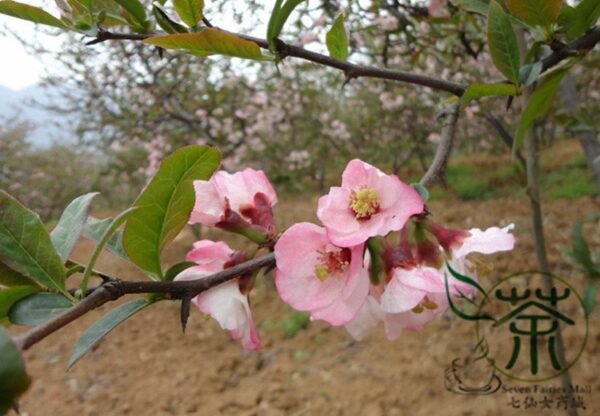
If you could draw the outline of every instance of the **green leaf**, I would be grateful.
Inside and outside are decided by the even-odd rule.
[[[265,59],[256,43],[242,39],[234,35],[212,28],[207,28],[199,32],[191,33],[172,34],[148,38],[143,42],[167,49],[173,49],[182,50],[203,57],[215,54],[243,58],[248,59],[261,60]]]
[[[489,0],[462,0],[461,3],[463,8],[468,11],[478,13],[487,16],[488,12],[489,4]]]
[[[3,14],[29,21],[37,23],[65,29],[66,27],[62,21],[43,10],[44,9],[13,1],[0,1],[0,14]]]
[[[58,290],[64,293],[65,270],[62,261],[54,249],[46,228],[37,215],[23,206],[8,194],[0,189],[0,261],[13,270],[33,280],[42,286]]]
[[[152,303],[144,298],[138,299],[122,304],[109,312],[90,326],[78,339],[68,364],[69,369],[78,361],[105,336],[120,324]]]
[[[190,28],[196,26],[203,16],[204,0],[173,0],[173,5],[177,13],[184,23],[190,27]]]
[[[23,285],[39,287],[35,282],[19,273],[13,270],[6,265],[0,261],[0,284],[7,287],[16,286],[25,286]]]
[[[92,217],[88,217],[84,228],[82,234],[84,237],[89,239],[98,243],[102,238],[106,231],[110,226],[114,218],[99,219]],[[127,260],[129,260],[122,246],[122,231],[117,229],[105,245],[105,249]]]
[[[0,291],[0,321],[8,317],[9,310],[15,303],[25,297],[37,292],[39,289],[35,287],[31,286],[14,286]]]
[[[598,282],[597,280],[592,280],[587,282],[584,291],[583,301],[585,313],[589,315],[593,310],[595,305]]]
[[[197,266],[199,264],[194,262],[188,261],[185,261],[177,263],[169,268],[165,274],[165,280],[168,281],[173,281],[176,276],[185,270],[191,267]]]
[[[326,35],[326,42],[329,53],[332,58],[342,61],[346,60],[349,54],[348,47],[348,40],[346,30],[344,26],[344,14],[339,14],[331,28]]]
[[[536,119],[543,116],[550,108],[559,83],[568,71],[564,69],[554,73],[548,77],[545,81],[531,96],[525,108],[522,112],[515,138],[513,149],[513,154],[517,150],[521,148],[525,135]]]
[[[490,5],[488,13],[488,43],[492,59],[495,65],[501,73],[505,75],[507,79],[517,85],[520,65],[520,58],[517,40],[508,15],[497,1],[493,1]]]
[[[73,303],[68,299],[60,294],[54,293],[42,292],[25,297],[14,304],[10,309],[8,315],[11,322],[18,325],[35,326],[41,324],[72,307]]]
[[[95,192],[84,195],[77,198],[70,203],[64,211],[58,223],[50,234],[51,240],[53,244],[60,256],[63,262],[67,260],[71,252],[82,232],[88,215],[88,209],[93,199],[99,193]]]
[[[26,373],[24,361],[17,346],[14,344],[9,335],[5,330],[0,328],[0,414],[4,415],[10,410],[14,402],[26,391],[30,384],[30,380]]]
[[[267,32],[267,40],[269,43],[271,51],[275,51],[274,45],[273,43],[275,38],[279,36],[287,20],[294,9],[305,0],[286,0],[284,4],[279,0],[277,0],[268,25]]]
[[[195,196],[192,181],[197,180],[208,180],[220,164],[220,153],[215,149],[205,146],[188,146],[178,150],[163,161],[158,171],[133,205],[140,209],[128,221],[124,231],[123,240],[124,247],[131,261],[144,270],[160,278],[164,277],[160,265],[160,256],[166,245],[171,242],[186,224],[194,204]]]
[[[188,32],[187,28],[172,20],[162,8],[159,4],[153,3],[153,14],[158,24],[165,32],[170,33],[186,33]]]
[[[145,10],[143,4],[137,0],[114,0],[132,16],[142,29],[148,27],[148,22]]]
[[[583,236],[581,222],[577,221],[573,226],[572,237],[572,256],[575,262],[583,269],[587,276],[591,278],[600,277],[600,273],[596,273],[596,267],[592,258],[591,252],[588,244]]]
[[[469,85],[460,99],[460,107],[461,111],[465,109],[471,101],[482,97],[491,96],[514,96],[518,94],[518,89],[516,85],[502,83],[504,84],[473,84]]]
[[[570,39],[576,38],[582,35],[595,24],[600,17],[600,1],[596,0],[582,0],[576,7],[572,7],[565,4],[562,9],[558,20],[559,24],[563,27]]]
[[[131,207],[121,213],[113,219],[98,242],[90,258],[83,274],[80,286],[81,291],[84,292],[87,288],[88,281],[93,271],[94,266],[100,254],[107,243],[115,234],[118,229],[139,207]]]
[[[543,68],[543,63],[540,61],[533,63],[524,65],[520,68],[519,73],[519,84],[525,86],[531,85],[536,81],[540,74]]]
[[[556,21],[560,13],[563,2],[562,0],[504,0],[506,6],[510,13],[527,23],[531,25],[535,25],[546,26]]]
[[[272,11],[270,17],[267,28],[267,41],[269,45],[269,50],[272,52],[276,52],[275,41],[274,43],[275,38],[279,35],[279,33],[275,33],[277,25],[277,21],[279,13],[280,13],[281,7],[283,0],[276,0]]]

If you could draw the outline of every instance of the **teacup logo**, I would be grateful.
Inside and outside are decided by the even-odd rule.
[[[476,307],[476,313],[467,314],[450,301],[452,310],[461,318],[476,321],[477,348],[486,361],[504,376],[521,381],[539,382],[556,377],[573,365],[583,351],[587,338],[587,318],[581,297],[568,282],[556,276],[535,272],[520,273],[502,279],[493,287],[486,292],[475,280],[460,274],[448,267],[449,275],[473,286],[484,297]],[[569,345],[563,350],[559,349],[561,345]],[[565,342],[558,342],[561,335]]]
[[[497,376],[493,360],[487,360],[484,355],[476,356],[471,355],[463,358],[456,358],[446,370],[444,383],[447,390],[460,394],[475,395],[485,395],[495,393],[502,385],[500,378]]]

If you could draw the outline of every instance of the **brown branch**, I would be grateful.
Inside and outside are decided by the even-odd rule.
[[[458,101],[447,108],[443,110],[439,117],[442,119],[442,125],[440,141],[438,145],[432,162],[427,171],[421,179],[420,184],[427,187],[433,183],[437,178],[443,178],[444,171],[451,151],[456,129],[456,125],[458,121],[459,105]]]
[[[298,46],[291,45],[278,39],[277,46],[281,58],[290,57],[295,57],[326,66],[338,69],[344,72],[348,79],[364,77],[383,79],[419,85],[447,92],[460,97],[464,93],[466,86],[448,81],[423,75],[400,71],[396,71],[351,63],[337,60],[326,55],[310,51]],[[158,35],[156,34],[122,34],[103,31],[93,40],[87,43],[87,45],[94,45],[109,40],[132,40],[139,41]],[[223,30],[222,31],[255,43],[260,47],[267,50],[269,46],[266,40],[250,36],[230,32]]]
[[[169,299],[183,299],[192,297],[202,292],[247,273],[265,267],[272,267],[275,263],[274,252],[237,265],[212,275],[197,280],[168,282],[162,281],[124,281],[117,279],[113,279],[101,285],[88,296],[68,310],[44,323],[25,332],[14,338],[15,342],[22,350],[26,350],[49,335],[92,310],[97,308],[108,302],[113,301],[127,294],[158,293],[169,295]]]
[[[600,41],[600,27],[595,26],[589,30],[581,37],[571,42],[562,48],[555,51],[543,59],[542,60],[543,67],[542,72],[546,71],[555,66],[563,60],[583,52],[584,54],[595,47]]]
[[[457,96],[462,96],[466,88],[464,85],[441,79],[403,71],[397,71],[340,61],[323,54],[318,53],[277,40],[277,48],[281,58],[290,56],[337,69],[343,71],[348,79],[363,77],[382,79],[419,85],[447,92]],[[543,72],[547,70],[580,51],[589,51],[600,41],[600,27],[594,27],[581,37],[568,44],[542,60],[543,66]],[[109,40],[131,40],[140,41],[158,34],[125,34],[101,31],[95,39],[87,43],[87,45],[97,44]],[[268,49],[269,45],[266,40],[246,35],[234,33],[223,30],[225,32],[246,40],[253,42],[263,49]]]

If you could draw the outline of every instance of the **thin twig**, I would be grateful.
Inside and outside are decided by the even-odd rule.
[[[587,31],[584,35],[577,39],[576,39],[565,46],[553,52],[542,60],[543,67],[541,72],[544,72],[553,67],[565,59],[569,57],[583,52],[584,53],[594,48],[599,41],[600,43],[600,27],[596,26]]]
[[[440,141],[438,145],[432,162],[427,171],[420,181],[420,184],[427,187],[433,183],[437,178],[443,177],[447,161],[451,151],[456,129],[456,125],[458,121],[459,106],[459,102],[456,102],[442,111],[440,115],[443,124],[442,125]]]

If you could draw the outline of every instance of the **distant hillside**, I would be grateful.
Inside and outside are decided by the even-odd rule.
[[[59,115],[48,111],[41,107],[45,104],[48,104],[61,99],[56,91],[53,92],[39,86],[32,86],[21,90],[15,91],[0,85],[0,112],[2,122],[15,118],[22,121],[30,121],[35,128],[28,139],[35,145],[42,147],[48,146],[54,141],[59,141],[63,142],[73,140],[72,131],[67,127],[74,123],[68,123],[68,117],[64,115]]]

